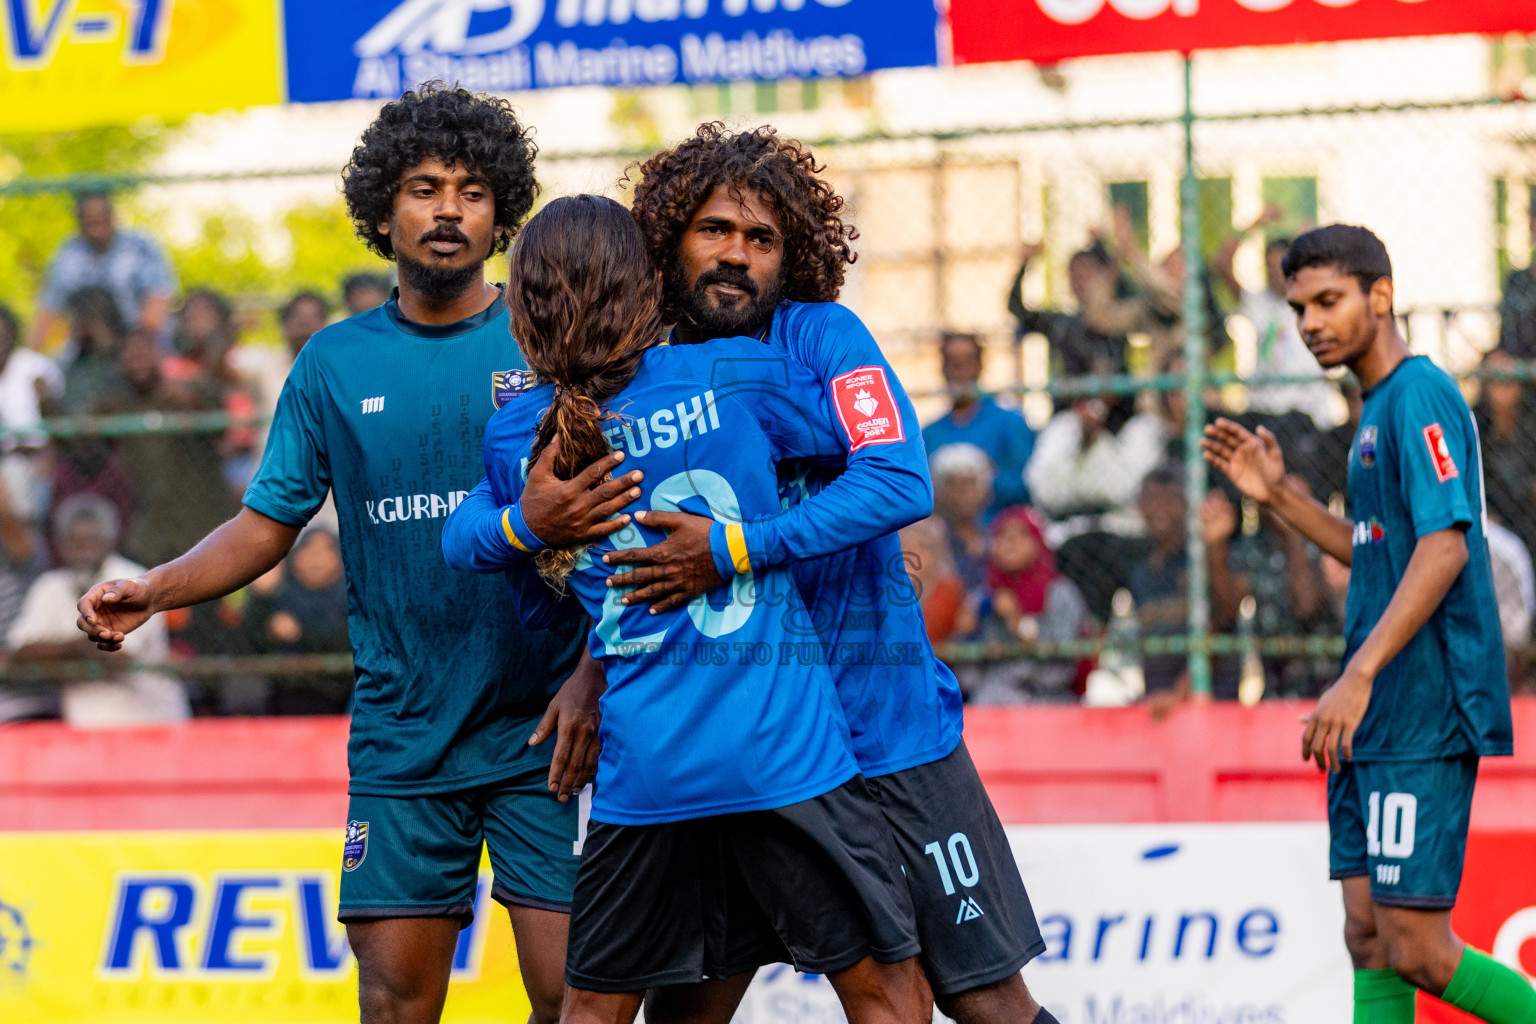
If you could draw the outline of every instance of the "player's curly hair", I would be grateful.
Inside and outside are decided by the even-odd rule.
[[[624,181],[634,186],[633,212],[654,263],[668,272],[674,265],[681,235],[699,208],[719,185],[755,192],[766,198],[778,217],[784,237],[784,299],[800,302],[835,302],[845,278],[846,267],[858,258],[850,243],[859,237],[855,227],[844,220],[845,202],[821,175],[826,167],[817,163],[811,151],[796,140],[779,137],[771,125],[734,133],[719,121],[700,125],[691,139],[628,167]],[[681,284],[666,275],[665,313],[674,320],[680,312]]]
[[[428,157],[484,174],[494,195],[496,225],[505,229],[493,244],[492,255],[506,250],[523,219],[531,209],[540,190],[534,173],[536,144],[507,101],[431,82],[384,106],[377,118],[364,132],[342,174],[343,192],[357,235],[374,252],[387,259],[394,258],[391,241],[377,226],[390,217],[403,172]]]

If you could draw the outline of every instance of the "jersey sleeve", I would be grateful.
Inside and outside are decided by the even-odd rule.
[[[445,523],[441,543],[445,561],[454,569],[484,573],[503,572],[505,592],[524,627],[541,630],[569,618],[579,607],[574,598],[558,596],[539,575],[511,520],[522,521],[516,504],[523,487],[523,459],[529,433],[520,409],[509,412],[505,409],[495,415],[487,427],[483,448],[487,476],[460,501]]]
[[[824,420],[801,437],[780,436],[775,440],[786,452],[793,444],[814,443],[816,429],[827,429],[847,460],[847,470],[824,490],[776,517],[737,525],[716,524],[711,533],[711,548],[721,576],[834,554],[899,529],[932,514],[932,490],[920,428],[911,402],[871,334],[851,311],[833,305],[804,329],[788,331],[788,356],[808,372],[803,386],[816,388],[817,404],[799,403],[808,411],[813,407]]]
[[[1469,454],[1475,450],[1474,430],[1466,404],[1452,383],[1435,380],[1399,390],[1394,417],[1395,451],[1403,503],[1410,512],[1417,537],[1462,524],[1472,524],[1476,510],[1470,506],[1464,474],[1478,471]]]
[[[498,503],[488,478],[483,480],[465,496],[450,514],[445,524],[441,543],[445,560],[453,569],[484,573],[504,570],[527,563],[529,548],[519,537],[518,527],[528,532],[516,505]]]
[[[331,487],[331,476],[320,406],[319,377],[310,345],[300,353],[282,389],[273,418],[261,463],[243,498],[244,505],[267,517],[290,526],[303,526],[320,510]]]

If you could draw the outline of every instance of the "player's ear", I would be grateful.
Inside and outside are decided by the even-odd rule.
[[[377,229],[381,235],[388,236],[390,233],[391,222],[387,218],[380,221],[377,225]]]
[[[1379,318],[1391,317],[1393,310],[1394,291],[1393,282],[1390,278],[1383,277],[1376,280],[1372,285],[1368,296],[1373,314]]]

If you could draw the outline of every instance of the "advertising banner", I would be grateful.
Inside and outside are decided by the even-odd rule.
[[[846,77],[888,67],[933,65],[937,58],[937,16],[933,0],[342,0],[326,4],[285,0],[289,97],[297,102],[394,97],[420,83],[437,78],[475,90],[496,92],[575,85],[626,87],[755,79]]]
[[[13,0],[0,6],[0,132],[57,131],[104,124],[131,123],[147,115],[174,119],[194,112],[280,102],[278,11],[270,0]]]
[[[1343,913],[1337,885],[1327,880],[1327,829],[1323,824],[1008,826],[1008,833],[1047,942],[1047,950],[1024,970],[1032,993],[1064,1024],[1347,1024],[1351,1020],[1352,974],[1342,944]],[[840,1018],[830,985],[777,969],[766,969],[749,995],[752,1024],[795,1024]]]
[[[343,849],[340,830],[22,833],[0,834],[0,1019],[12,1024],[170,1024],[216,1020],[242,1024],[288,1024],[356,1021],[356,971],[335,912]],[[1325,824],[1010,825],[1009,836],[1047,941],[1047,951],[1025,970],[1031,988],[1063,1024],[1346,1024],[1351,1018],[1351,973],[1343,944],[1339,886],[1328,881]],[[1455,922],[1460,935],[1536,977],[1536,834],[1474,833]],[[460,1024],[525,1020],[528,1010],[505,913],[489,899],[490,866],[483,863],[474,924],[461,933],[444,1021]],[[779,965],[761,970],[737,1018],[738,1024],[835,1024],[843,1019],[829,983]],[[1445,1024],[1466,1019],[1427,999],[1420,1019]],[[987,912],[957,891],[957,929]]]
[[[1503,0],[952,0],[950,7],[955,63],[1019,60],[1042,62],[1092,55],[1284,44],[1423,35],[1536,31],[1536,4]]]
[[[356,966],[336,917],[343,839],[340,829],[292,831],[17,833],[0,835],[0,1019],[10,1024],[200,1024],[212,1020],[241,1024],[357,1021]],[[473,926],[461,932],[444,1020],[452,1023],[525,1021],[530,1011],[518,971],[507,916],[489,897],[491,874],[484,863]]]

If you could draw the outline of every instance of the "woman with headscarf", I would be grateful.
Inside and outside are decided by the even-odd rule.
[[[979,640],[992,643],[1025,642],[1061,643],[1083,638],[1092,625],[1084,599],[1075,585],[1058,571],[1053,554],[1044,539],[1044,527],[1039,515],[1029,508],[1015,507],[1002,511],[991,524],[984,602],[980,611]],[[1073,660],[1046,661],[1028,660],[987,666],[973,674],[971,693],[971,703],[993,704],[1072,700],[1080,666]]]

